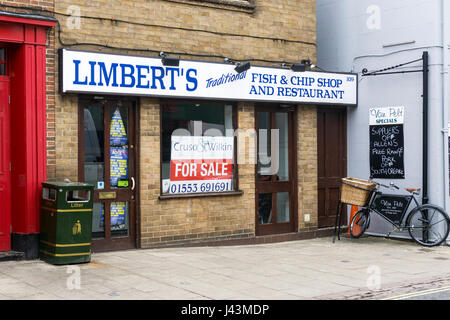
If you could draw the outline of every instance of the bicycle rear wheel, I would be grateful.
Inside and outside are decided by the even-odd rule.
[[[350,234],[352,238],[360,238],[364,233],[368,227],[370,221],[370,217],[369,210],[367,209],[361,209],[356,213],[351,222],[350,227]]]
[[[423,205],[418,208],[418,210],[412,211],[408,216],[407,221],[407,225],[410,236],[420,245],[430,247],[440,245],[447,237],[449,233],[449,220],[448,216],[444,210],[438,207],[431,205]]]

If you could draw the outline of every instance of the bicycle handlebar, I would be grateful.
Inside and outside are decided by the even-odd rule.
[[[398,185],[397,187],[392,181],[389,186],[373,181],[378,185],[386,188],[389,188],[393,187],[398,190],[399,190],[399,189]]]

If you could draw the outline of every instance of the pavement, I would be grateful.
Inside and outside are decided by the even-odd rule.
[[[55,300],[87,299],[92,300],[287,300],[380,299],[407,293],[421,286],[436,284],[445,288],[450,286],[450,247],[446,245],[433,248],[422,247],[412,242],[372,237],[353,239],[344,236],[333,244],[330,237],[257,245],[140,249],[92,254],[91,263],[65,266],[57,266],[38,260],[0,262],[0,299]]]

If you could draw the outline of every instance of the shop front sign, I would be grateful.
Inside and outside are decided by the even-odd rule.
[[[218,192],[233,191],[232,181],[233,147],[234,137],[192,136],[171,136],[171,155],[170,172],[169,193],[173,194]]]
[[[221,100],[252,101],[350,105],[357,106],[357,74],[347,73],[307,72],[296,72],[285,68],[253,67],[241,73],[237,73],[232,64],[204,62],[181,60],[179,66],[164,66],[159,58],[98,53],[61,49],[60,54],[60,78],[60,92],[65,93],[85,93],[167,97],[216,99]]]

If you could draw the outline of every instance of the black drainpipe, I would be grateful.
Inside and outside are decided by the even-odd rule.
[[[422,56],[423,64],[423,96],[422,94],[423,100],[423,179],[422,200],[422,204],[428,203],[428,52],[424,51]]]

